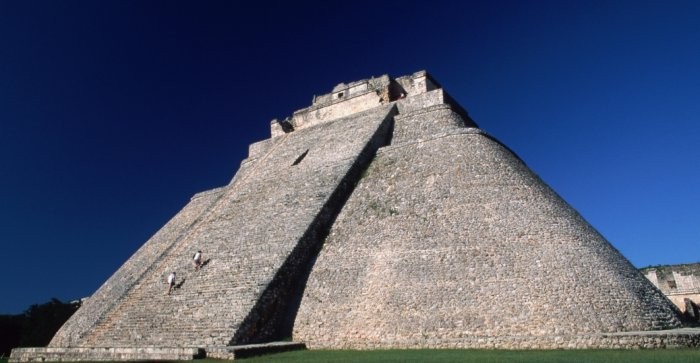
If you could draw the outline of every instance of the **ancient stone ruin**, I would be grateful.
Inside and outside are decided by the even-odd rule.
[[[228,185],[198,194],[97,290],[55,336],[48,347],[15,349],[11,360],[190,359],[203,356],[231,358],[234,346],[289,340],[305,343],[310,349],[435,348],[591,348],[698,346],[700,334],[695,331],[667,330],[681,328],[680,312],[638,270],[504,145],[477,127],[467,114],[425,71],[397,78],[383,76],[336,86],[331,93],[314,97],[312,105],[271,123],[271,138],[250,145],[249,155]],[[196,272],[191,259],[196,250],[204,251],[203,266]],[[169,295],[165,281],[170,272],[177,272],[176,284]]]
[[[700,263],[657,266],[652,266],[640,269],[642,273],[676,305],[685,316],[685,320],[692,322],[700,322]]]

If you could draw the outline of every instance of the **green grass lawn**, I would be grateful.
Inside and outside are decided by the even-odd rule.
[[[678,350],[559,350],[537,351],[485,350],[385,350],[363,351],[296,351],[249,358],[240,361],[246,363],[273,362],[407,362],[481,362],[485,363],[508,362],[559,362],[563,363],[576,362],[596,363],[601,362],[695,362],[700,362],[700,349],[680,349]]]
[[[276,362],[374,362],[464,362],[495,363],[500,362],[535,363],[574,363],[578,362],[593,363],[608,362],[615,363],[674,362],[683,363],[700,362],[700,349],[679,349],[675,350],[559,350],[537,351],[485,350],[385,350],[363,351],[295,351],[236,360],[245,363]],[[224,361],[212,359],[195,360],[193,363],[220,363]],[[0,359],[0,363],[6,363],[7,359]]]

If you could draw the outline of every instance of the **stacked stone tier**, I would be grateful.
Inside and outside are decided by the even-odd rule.
[[[478,129],[461,127],[449,110],[435,106],[432,111],[397,116],[392,145],[382,148],[338,217],[310,275],[295,324],[294,337],[312,348],[373,347],[405,347],[419,341],[464,342],[464,347],[475,347],[473,337],[539,336],[571,335],[676,328],[681,325],[668,300],[656,289],[608,242],[508,149]]]

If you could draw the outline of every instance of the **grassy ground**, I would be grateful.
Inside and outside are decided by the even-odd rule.
[[[677,350],[565,350],[531,351],[479,350],[386,350],[364,351],[298,351],[267,355],[239,360],[243,363],[286,362],[294,363],[299,362],[337,362],[341,363],[352,362],[400,362],[404,363],[433,362],[463,362],[496,363],[500,362],[535,363],[600,363],[604,362],[619,363],[659,363],[663,362],[694,363],[700,362],[700,349],[679,349]],[[194,363],[221,363],[221,360],[205,359],[192,362]],[[6,363],[7,359],[0,359],[0,363]]]
[[[700,362],[700,349],[684,349],[680,350],[565,350],[531,351],[479,350],[387,350],[365,351],[299,351],[275,354],[245,359],[240,361],[247,363],[272,362],[409,362],[481,362],[485,363],[508,362],[517,362],[521,363],[530,362],[556,363],[583,362],[589,363],[606,362],[695,362]]]

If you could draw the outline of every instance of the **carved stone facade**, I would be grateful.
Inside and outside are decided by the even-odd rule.
[[[228,346],[268,342],[289,338],[315,348],[553,348],[698,346],[700,334],[695,331],[665,331],[682,326],[675,308],[626,259],[504,145],[477,127],[467,114],[425,71],[397,78],[382,76],[336,86],[331,93],[314,97],[312,105],[283,120],[271,121],[271,138],[250,145],[249,154],[228,186],[194,195],[193,199],[101,286],[55,336],[48,348],[15,349],[11,361],[52,360],[178,359],[225,353]],[[189,259],[196,250],[204,251],[205,265],[195,272]],[[177,287],[168,295],[165,277],[177,271]]]
[[[700,312],[697,310],[700,305],[700,263],[695,263],[691,264],[669,265],[642,268],[641,272],[677,306],[687,317],[690,321],[700,321]]]

